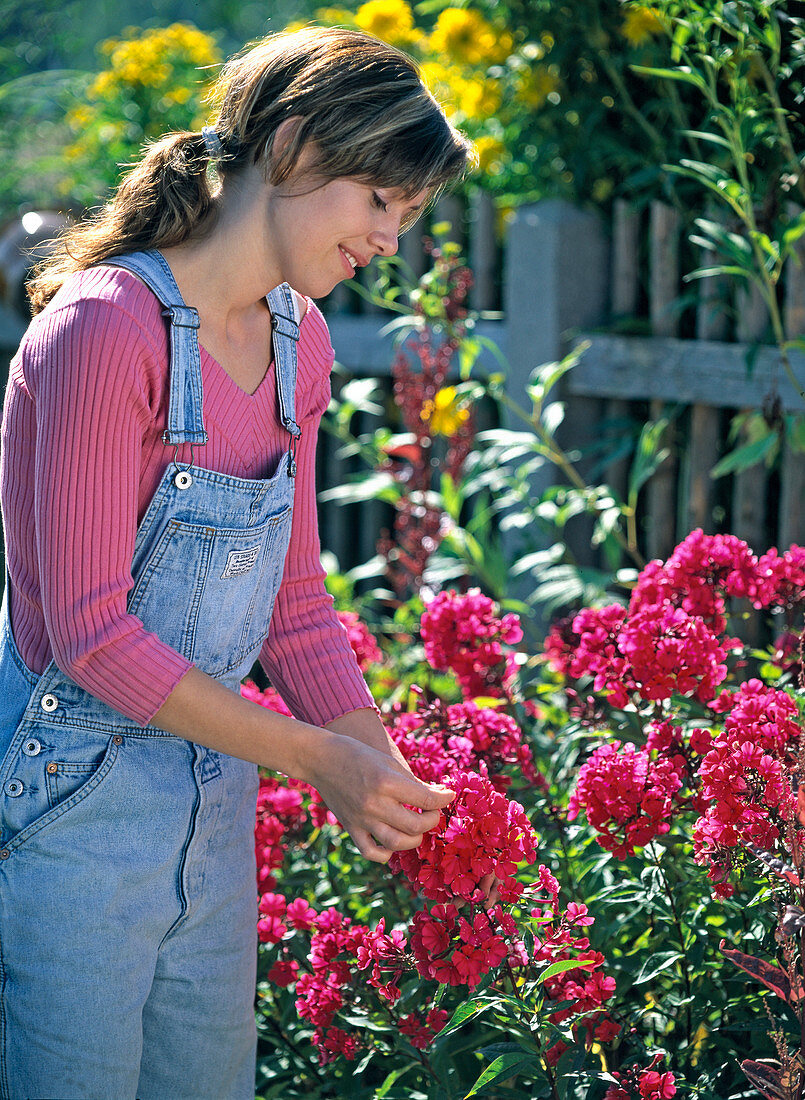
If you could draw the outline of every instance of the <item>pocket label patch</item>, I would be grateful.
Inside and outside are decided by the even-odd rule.
[[[260,552],[260,546],[259,545],[242,550],[231,551],[228,555],[226,566],[221,576],[224,579],[240,576],[250,571],[256,563]]]

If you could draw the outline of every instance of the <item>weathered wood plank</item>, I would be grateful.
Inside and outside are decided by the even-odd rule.
[[[681,221],[678,212],[672,207],[655,199],[650,208],[650,315],[652,331],[656,337],[673,337],[679,332],[679,313],[675,306],[680,294],[679,238]]]
[[[720,457],[720,414],[717,408],[698,404],[691,407],[688,446],[684,470],[684,481],[682,486],[684,526],[687,531],[700,527],[707,533],[715,533],[714,508],[716,501],[715,485],[709,474]]]
[[[739,286],[736,293],[736,337],[739,342],[746,343],[754,343],[764,340],[768,335],[770,324],[770,318],[768,308],[755,282]]]
[[[794,543],[801,545],[805,544],[805,456],[786,447],[783,452],[781,464],[781,481],[780,512],[778,528],[778,546],[782,550]]]
[[[497,275],[498,253],[496,226],[496,209],[491,195],[479,189],[471,198],[468,227],[470,234],[468,254],[474,280],[470,295],[470,303],[473,308],[479,310],[492,310],[496,308],[498,295],[497,286]]]
[[[738,537],[746,541],[755,552],[762,553],[767,549],[768,536],[767,529],[768,474],[765,464],[760,463],[736,474],[733,480],[732,520],[730,530]],[[749,440],[742,431],[736,442],[736,446],[744,445]]]
[[[730,327],[730,295],[732,283],[728,276],[718,275],[697,280],[698,294],[696,325],[696,333],[700,339],[721,341],[728,339]],[[715,251],[702,248],[700,256],[700,266],[705,269],[716,265],[721,259]],[[724,221],[720,206],[716,208],[713,204],[708,204],[705,213],[709,221]]]
[[[393,334],[382,335],[383,327],[397,315],[386,313],[376,316],[359,316],[327,313],[327,321],[337,361],[354,374],[361,376],[384,376],[389,374],[394,356],[394,345]],[[493,319],[484,319],[476,324],[474,332],[493,341],[505,356],[507,352],[509,329],[505,322]],[[481,370],[500,371],[500,364],[490,351],[482,350],[477,366]]]
[[[672,551],[676,543],[677,494],[679,465],[675,425],[672,421],[663,433],[662,446],[668,449],[669,454],[646,485],[647,516],[646,521],[646,546],[649,559],[666,558]],[[650,406],[651,420],[661,419],[664,412],[664,401],[654,399]]]
[[[627,455],[612,462],[605,468],[605,480],[621,501],[626,501],[628,490],[628,482],[631,463],[631,457]],[[604,407],[604,430],[610,425],[624,424],[624,431],[631,429],[629,422],[635,419],[633,412],[633,403],[625,399],[615,398],[606,400]]]
[[[612,296],[611,309],[614,316],[634,316],[638,311],[640,267],[639,260],[640,214],[627,200],[617,199],[614,203],[612,237]]]
[[[794,246],[795,258],[787,260],[784,274],[785,296],[785,328],[788,339],[794,339],[805,335],[805,237],[801,237]],[[793,206],[788,209],[792,218],[802,213],[801,209]]]
[[[747,364],[748,349],[742,345],[716,342],[603,335],[580,335],[580,340],[591,344],[568,379],[570,392],[591,395],[645,399],[657,398],[691,404],[708,404],[718,407],[760,407],[765,396],[776,379],[784,409],[795,411],[802,410],[802,401],[779,366],[779,355],[774,348],[760,348],[749,372]],[[794,352],[791,359],[797,377],[805,383],[805,353]]]

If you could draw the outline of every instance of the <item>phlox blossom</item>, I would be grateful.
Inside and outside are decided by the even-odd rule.
[[[647,750],[639,750],[633,745],[614,740],[596,750],[579,771],[576,787],[570,798],[568,817],[572,821],[583,809],[591,826],[599,832],[599,844],[621,860],[633,854],[636,848],[644,846],[656,836],[669,832],[674,796],[682,785],[678,765],[668,758],[653,760]]]
[[[518,616],[510,613],[499,616],[494,602],[475,588],[463,594],[447,590],[440,592],[427,605],[421,619],[421,631],[427,659],[435,669],[453,671],[466,698],[503,695],[505,682],[515,670],[504,647],[517,645],[523,637]]]
[[[490,781],[481,776],[460,771],[443,782],[457,793],[453,802],[441,811],[437,826],[425,835],[417,850],[394,853],[388,867],[404,874],[413,887],[432,900],[448,902],[456,898],[468,901],[482,900],[481,881],[487,874],[496,877],[501,900],[512,901],[521,895],[523,886],[514,878],[518,863],[533,862],[536,856],[536,837],[522,807],[495,790]]]

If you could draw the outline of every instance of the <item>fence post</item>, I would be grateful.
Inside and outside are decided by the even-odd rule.
[[[786,549],[793,541],[800,544],[805,540],[805,455],[793,450],[787,440],[782,455],[780,515],[777,537],[780,550]],[[788,339],[794,339],[805,336],[805,238],[800,238],[795,245],[795,257],[787,261],[785,272],[785,326]],[[792,220],[803,213],[801,208],[791,204],[788,211]],[[803,408],[798,415],[805,415]]]
[[[563,200],[545,200],[538,203],[520,207],[509,226],[507,236],[504,299],[507,324],[507,356],[510,366],[507,387],[509,395],[520,404],[525,400],[525,387],[534,368],[558,358],[567,350],[567,336],[573,329],[594,327],[602,322],[607,312],[608,244],[603,221],[591,212],[579,210]]]
[[[557,360],[568,350],[569,338],[574,329],[595,327],[603,321],[607,313],[609,253],[607,235],[602,221],[596,214],[578,209],[563,200],[547,200],[519,208],[508,228],[504,280],[504,304],[507,326],[506,352],[509,365],[506,387],[509,398],[530,410],[531,404],[525,392],[531,374],[539,365]],[[574,397],[567,401],[564,434],[582,447],[599,420],[599,399]],[[539,497],[556,481],[554,469],[545,465],[532,477],[532,495]],[[574,554],[582,560],[590,556],[589,536],[578,530],[572,543]],[[530,531],[529,538],[545,549],[550,545],[550,540]],[[518,429],[519,423],[509,416],[505,426]],[[528,596],[525,578],[517,595]],[[510,552],[516,552],[515,536],[511,536]]]

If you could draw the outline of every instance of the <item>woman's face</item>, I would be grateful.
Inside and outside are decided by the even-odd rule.
[[[393,189],[375,186],[347,178],[341,178],[321,184],[300,182],[288,188],[271,191],[266,246],[281,272],[281,281],[286,281],[298,291],[314,298],[326,296],[339,282],[353,278],[357,268],[365,266],[377,255],[390,256],[396,254],[401,226],[409,223],[428,198],[427,190],[409,200]]]

